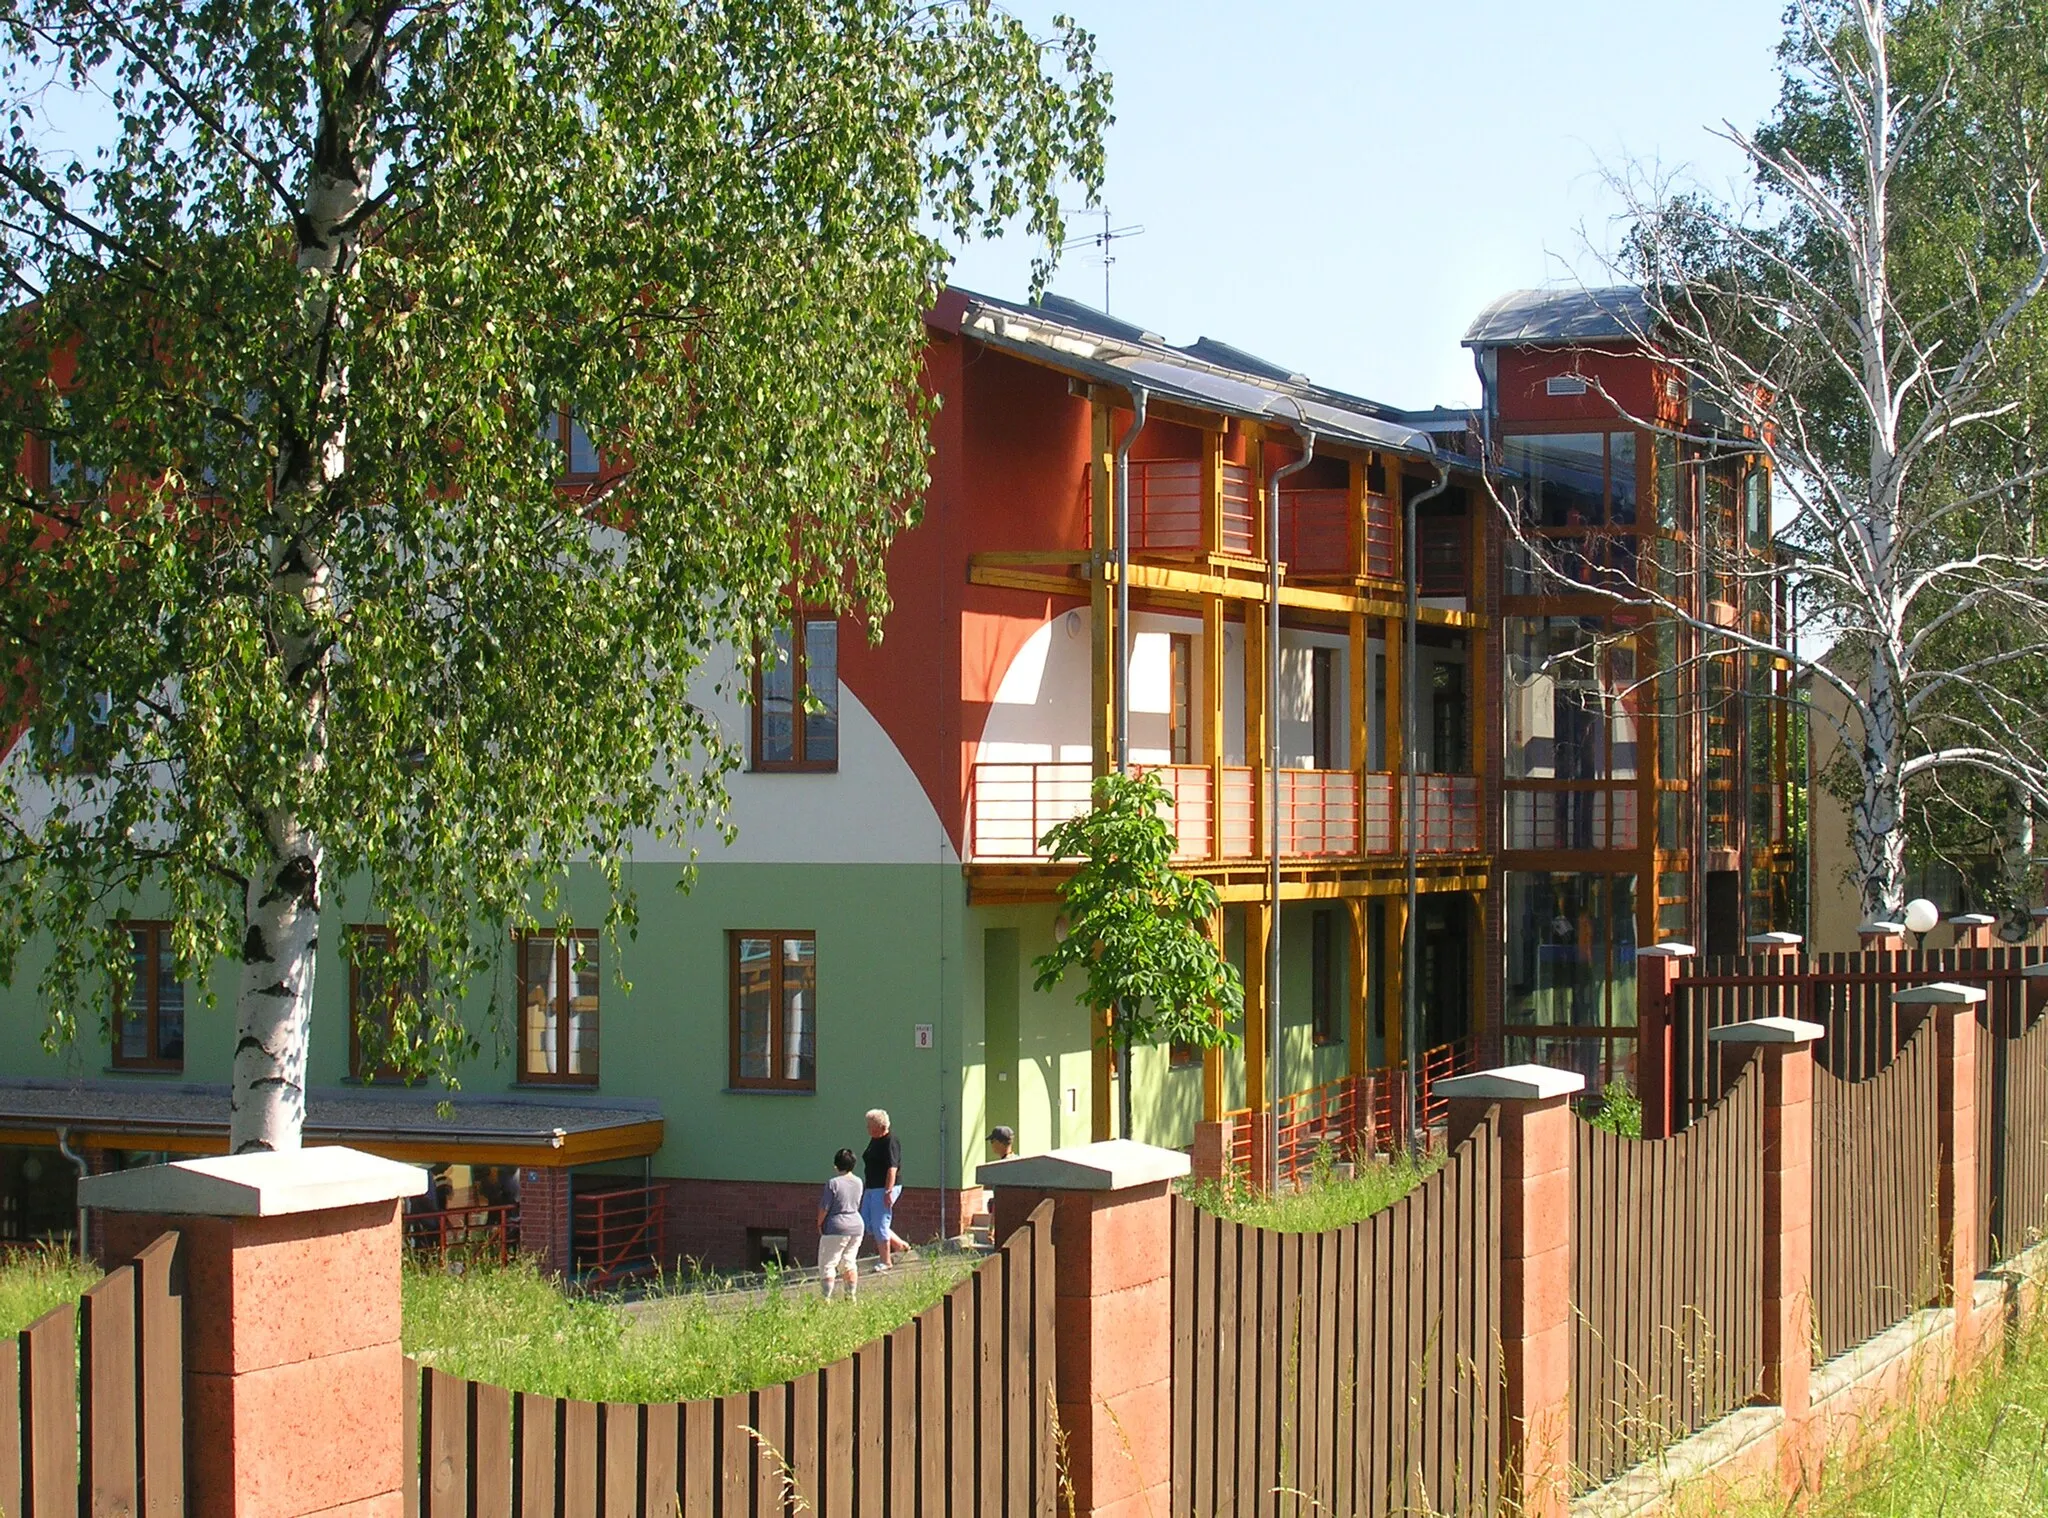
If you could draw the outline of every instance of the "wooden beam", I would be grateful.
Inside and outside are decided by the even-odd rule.
[[[1365,618],[1355,612],[1348,620],[1348,660],[1349,750],[1347,767],[1352,773],[1357,790],[1355,850],[1361,856],[1367,852],[1368,830],[1368,808],[1366,804],[1366,775],[1370,752],[1369,725],[1371,687],[1370,674],[1370,651]]]
[[[1383,655],[1385,663],[1386,687],[1383,720],[1383,751],[1386,767],[1392,776],[1390,806],[1391,827],[1390,837],[1397,849],[1405,847],[1407,793],[1403,778],[1407,757],[1405,745],[1404,664],[1406,649],[1403,620],[1397,616],[1387,618],[1383,624]]]
[[[1206,1122],[1220,1121],[1225,1110],[1225,1050],[1221,1047],[1207,1047],[1202,1052],[1202,1120]],[[1221,905],[1210,915],[1208,932],[1212,943],[1220,955],[1225,949],[1225,928]]]
[[[1227,679],[1225,652],[1226,630],[1223,599],[1214,595],[1203,598],[1202,719],[1201,753],[1210,770],[1210,860],[1221,861],[1224,856],[1224,698]]]
[[[1202,541],[1205,551],[1214,554],[1222,551],[1223,538],[1224,450],[1224,432],[1219,428],[1209,428],[1204,435],[1204,470],[1203,474],[1204,514]]]
[[[1369,1069],[1368,989],[1373,957],[1368,939],[1370,914],[1367,901],[1361,896],[1345,899],[1350,939],[1350,983],[1348,988],[1347,1069],[1351,1076],[1364,1075]]]
[[[1263,605],[1267,597],[1264,581],[1154,564],[1136,563],[1131,566],[1131,589],[1187,598],[1191,602],[1204,595],[1219,595],[1227,600]],[[1086,573],[1062,575],[1026,564],[1004,562],[1008,555],[976,554],[970,561],[968,577],[971,583],[1074,598],[1093,597],[1096,581]],[[1398,619],[1406,616],[1402,602],[1331,589],[1307,588],[1283,583],[1279,597],[1282,607],[1347,616],[1355,612],[1371,617]],[[1418,610],[1419,624],[1461,629],[1486,626],[1486,620],[1467,610],[1422,605]],[[1063,555],[1038,562],[1052,566],[1078,559]],[[1105,565],[1103,583],[1113,583],[1113,569]]]
[[[1384,941],[1379,947],[1383,957],[1383,1046],[1389,1064],[1399,1064],[1404,1058],[1405,1043],[1404,1006],[1405,963],[1402,951],[1402,935],[1407,913],[1404,891],[1387,899],[1383,913]]]
[[[1254,1114],[1266,1111],[1268,1106],[1266,1069],[1268,997],[1266,969],[1267,936],[1271,930],[1272,912],[1263,900],[1246,901],[1244,912],[1244,1014],[1243,1039],[1247,1105]]]

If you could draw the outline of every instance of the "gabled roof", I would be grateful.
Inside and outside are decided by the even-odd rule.
[[[1467,347],[1532,346],[1639,339],[1647,333],[1653,314],[1645,292],[1638,286],[1612,286],[1592,289],[1516,290],[1494,300],[1471,324],[1462,341]]]
[[[1312,383],[1301,374],[1209,337],[1178,348],[1148,330],[1066,298],[1049,295],[1039,304],[1021,304],[957,289],[965,304],[959,331],[990,346],[1087,380],[1127,390],[1134,385],[1194,409],[1315,432],[1320,439],[1421,458],[1438,459],[1453,467],[1477,470],[1479,461],[1439,449],[1433,435],[1452,431],[1440,409],[1414,413]]]

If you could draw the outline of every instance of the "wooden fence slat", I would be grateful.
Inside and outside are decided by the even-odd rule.
[[[25,1512],[23,1484],[24,1470],[22,1440],[24,1421],[22,1417],[19,1346],[16,1338],[8,1337],[0,1346],[0,1511],[10,1514]]]
[[[21,1385],[24,1403],[24,1518],[75,1518],[78,1508],[77,1377],[74,1357],[76,1306],[67,1302],[51,1310],[20,1333]]]
[[[1194,1236],[1199,1213],[1195,1207],[1176,1192],[1169,1197],[1172,1259],[1170,1275],[1173,1298],[1170,1323],[1173,1372],[1171,1502],[1175,1512],[1194,1511],[1194,1424],[1195,1387],[1199,1372],[1195,1353],[1196,1293],[1199,1282]]]
[[[822,1394],[819,1373],[813,1372],[798,1377],[789,1383],[789,1411],[786,1435],[786,1451],[793,1489],[789,1510],[813,1513],[821,1511],[821,1456],[820,1399]],[[915,1510],[906,1506],[904,1512],[909,1513]]]
[[[638,1404],[606,1402],[599,1406],[601,1462],[599,1469],[599,1511],[603,1518],[638,1518],[641,1499],[640,1478],[640,1421]]]
[[[136,1258],[134,1270],[138,1340],[140,1510],[148,1518],[182,1518],[185,1509],[184,1464],[183,1267],[179,1235],[168,1231],[149,1244]],[[417,1469],[417,1401],[408,1404],[408,1470]],[[407,1370],[407,1383],[416,1398],[416,1370]],[[5,1490],[5,1465],[0,1463],[0,1490]],[[408,1518],[417,1518],[416,1508],[408,1508]]]
[[[942,1302],[926,1309],[917,1319],[917,1367],[921,1433],[918,1469],[918,1513],[921,1518],[941,1518],[947,1511],[947,1439],[943,1409],[946,1392],[946,1306]]]
[[[779,1517],[789,1509],[791,1467],[786,1463],[791,1390],[790,1383],[781,1383],[751,1393],[750,1445],[753,1485],[750,1514]]]
[[[514,1510],[513,1394],[506,1389],[482,1383],[471,1383],[470,1425],[473,1432],[469,1466],[474,1512],[478,1515],[510,1515]]]
[[[1059,1479],[1056,1467],[1056,1370],[1057,1362],[1055,1249],[1053,1239],[1053,1205],[1047,1201],[1034,1210],[1031,1222],[1034,1235],[1033,1272],[1033,1387],[1030,1399],[1035,1432],[1034,1491],[1033,1513],[1039,1518],[1054,1518],[1059,1502]]]
[[[469,1446],[469,1382],[431,1367],[426,1370],[425,1393],[427,1472],[425,1518],[467,1518],[469,1508],[468,1450]]]
[[[718,1456],[714,1404],[707,1401],[693,1401],[682,1405],[682,1451],[683,1513],[689,1518],[713,1512],[718,1479]]]
[[[824,1447],[821,1463],[821,1482],[824,1492],[823,1518],[853,1518],[855,1497],[853,1423],[855,1401],[854,1368],[851,1360],[840,1360],[820,1371],[821,1390],[820,1423]]]
[[[925,1434],[920,1409],[916,1326],[913,1322],[893,1330],[883,1342],[885,1382],[884,1409],[887,1461],[887,1512],[910,1516],[916,1514],[920,1443]],[[1027,1324],[1011,1369],[1012,1385],[1028,1398],[1030,1379]],[[1018,1466],[1028,1483],[1012,1511],[1024,1516],[1029,1513],[1028,1479],[1028,1424],[1021,1430],[1027,1446],[1018,1456]],[[1019,1230],[1019,1235],[1028,1235],[1028,1228]]]
[[[739,1393],[719,1397],[712,1403],[717,1450],[718,1468],[716,1483],[718,1511],[722,1518],[745,1518],[752,1513],[753,1476],[756,1454],[754,1443],[748,1432],[753,1412],[750,1395]]]
[[[963,1518],[976,1512],[977,1441],[975,1383],[978,1353],[974,1295],[971,1291],[956,1292],[946,1299],[947,1317],[946,1331],[948,1380],[945,1397],[951,1514]]]
[[[556,1398],[522,1393],[515,1396],[515,1439],[517,1455],[517,1495],[520,1518],[558,1518],[559,1429],[560,1405]]]
[[[79,1407],[83,1510],[95,1518],[127,1518],[138,1510],[137,1341],[135,1315],[136,1269],[126,1265],[102,1278],[85,1292],[81,1302],[79,1362],[83,1374]]]
[[[1013,1237],[1002,1256],[1003,1308],[1002,1339],[997,1366],[1003,1412],[1001,1511],[1007,1514],[1029,1514],[1031,1502],[1029,1462],[1032,1443],[1029,1336],[1031,1331],[1032,1262],[1033,1236],[1028,1226]]]
[[[674,1403],[658,1403],[645,1406],[642,1435],[644,1458],[642,1477],[642,1509],[647,1518],[683,1518],[680,1459],[681,1407]]]
[[[861,1347],[853,1357],[854,1387],[854,1466],[856,1477],[856,1511],[859,1518],[881,1518],[885,1513],[888,1493],[886,1464],[888,1441],[884,1344],[877,1339]],[[978,1380],[986,1395],[990,1380],[999,1381],[1001,1369],[1000,1364],[982,1366]],[[977,1271],[972,1279],[977,1293],[988,1279],[987,1271]]]
[[[563,1399],[561,1406],[561,1432],[559,1466],[562,1518],[598,1518],[598,1489],[600,1453],[598,1407],[595,1402],[578,1399]]]

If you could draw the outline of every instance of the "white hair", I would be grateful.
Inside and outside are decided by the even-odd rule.
[[[877,1108],[868,1110],[865,1116],[865,1122],[877,1126],[884,1132],[890,1131],[891,1123],[890,1114],[884,1109]]]

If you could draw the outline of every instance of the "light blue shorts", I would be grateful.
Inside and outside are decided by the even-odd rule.
[[[900,1194],[901,1186],[886,1189],[876,1188],[863,1193],[860,1211],[866,1233],[869,1237],[879,1240],[889,1233],[893,1219],[893,1203]]]

